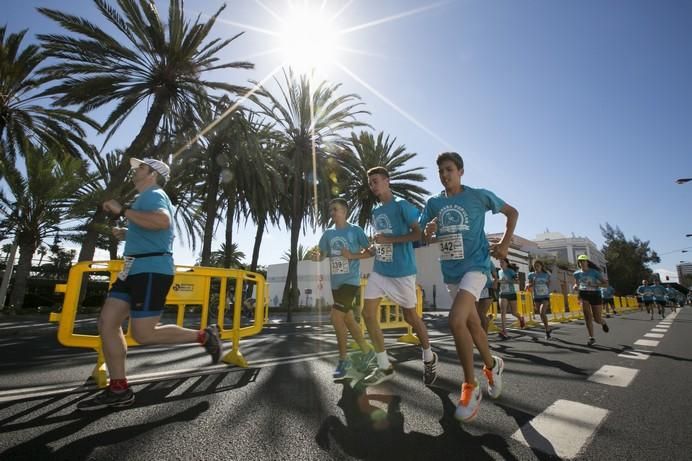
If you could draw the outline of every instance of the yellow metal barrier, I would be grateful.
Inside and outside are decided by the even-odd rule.
[[[568,302],[569,316],[569,320],[578,320],[583,319],[583,312],[577,294],[571,293],[567,295]]]
[[[498,317],[499,307],[497,301],[493,300],[488,310],[489,317],[492,316],[491,318],[488,318],[488,333],[497,333],[501,330],[495,323],[495,321]]]
[[[398,338],[398,342],[402,342],[416,345],[420,344],[419,338],[414,334],[411,326],[404,320],[403,313],[403,308],[387,298],[383,298],[380,303],[380,326],[382,330],[405,328],[407,329],[407,333]],[[362,314],[364,307],[365,298],[364,295],[367,282],[367,278],[361,278],[360,285],[360,325],[363,332],[367,331]],[[423,310],[422,291],[419,285],[416,288],[417,300],[416,311],[419,317],[422,317]]]
[[[216,320],[221,340],[232,340],[232,349],[221,359],[225,362],[244,367],[249,365],[240,352],[240,339],[257,334],[262,330],[265,319],[266,307],[266,282],[261,274],[241,270],[192,266],[176,266],[176,272],[172,286],[166,298],[166,306],[173,305],[177,308],[176,324],[180,326],[184,323],[185,309],[200,307],[200,330],[206,327],[209,319],[212,297],[216,298]],[[66,284],[56,285],[55,292],[64,292],[65,296],[61,313],[51,314],[50,321],[59,322],[58,331],[58,340],[63,346],[95,349],[98,355],[97,363],[91,375],[99,387],[107,386],[107,377],[101,343],[99,335],[78,334],[74,332],[75,323],[84,277],[107,277],[110,284],[114,282],[123,265],[123,260],[98,262],[80,262],[71,268]],[[247,284],[255,284],[255,298],[254,319],[250,325],[241,326],[243,294]],[[128,325],[127,333],[125,337],[128,346],[135,346],[139,344],[133,339]],[[232,324],[227,326],[225,321],[230,302],[232,302]],[[234,280],[234,294],[232,299],[229,295],[229,280]]]
[[[517,292],[517,313],[525,318],[525,328],[531,328],[539,324],[533,318],[533,301],[532,294],[529,292],[519,291],[521,292]],[[522,328],[518,319],[510,326],[513,328]]]
[[[624,308],[621,303],[620,297],[614,296],[614,305],[616,309],[620,309]]]
[[[552,315],[552,322],[559,322],[563,323],[571,321],[566,315],[565,308],[565,298],[563,294],[559,293],[550,293],[550,308]]]
[[[627,296],[626,298],[628,307],[633,308],[631,309],[638,308],[638,302],[635,296]]]

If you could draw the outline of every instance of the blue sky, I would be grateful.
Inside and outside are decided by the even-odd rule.
[[[650,241],[663,260],[653,268],[673,272],[680,260],[692,260],[691,216],[692,184],[676,185],[674,179],[692,176],[692,116],[692,41],[688,40],[692,21],[692,3],[680,1],[484,1],[429,2],[392,0],[325,1],[324,11],[334,13],[344,8],[333,27],[340,30],[373,22],[377,23],[340,36],[341,47],[359,51],[330,53],[340,65],[326,64],[321,70],[330,80],[343,83],[343,92],[359,93],[372,115],[364,119],[377,131],[385,131],[418,155],[412,165],[425,167],[426,188],[435,193],[440,190],[434,159],[440,151],[452,149],[462,154],[466,164],[464,184],[490,189],[521,212],[516,233],[529,239],[546,230],[588,237],[600,247],[603,242],[599,226],[607,222],[620,227],[628,238],[634,236]],[[239,83],[265,78],[282,60],[281,53],[264,53],[279,46],[279,38],[258,30],[280,30],[277,16],[286,18],[291,7],[289,1],[230,1],[211,36],[229,36],[244,30],[245,34],[226,49],[225,60],[249,60],[257,64],[254,71],[232,71],[214,77]],[[34,10],[38,6],[47,6],[86,17],[106,27],[90,0],[73,0],[69,2],[45,1],[3,2],[3,21],[12,32],[28,27],[31,33],[57,31],[56,27]],[[287,231],[273,228],[265,237],[259,263],[276,264],[289,243]],[[126,147],[142,123],[141,112],[106,147]],[[242,226],[236,233],[241,250],[250,258],[255,228]],[[222,3],[218,1],[186,1],[188,12],[212,14]],[[192,263],[196,257],[191,250],[178,246],[175,257],[179,263]],[[486,231],[502,231],[504,220],[489,216]],[[321,228],[302,237],[301,244],[309,246],[317,243]],[[163,17],[168,2],[157,2]],[[318,11],[323,2],[306,2]],[[92,115],[103,121],[103,110]],[[388,22],[376,21],[388,17],[398,17]]]

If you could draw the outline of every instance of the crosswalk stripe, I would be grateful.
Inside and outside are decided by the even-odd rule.
[[[661,341],[653,340],[641,339],[634,342],[634,345],[642,346],[657,347],[660,342]]]
[[[607,416],[608,410],[576,402],[565,400],[557,400],[544,411],[525,424],[513,434],[512,438],[529,447],[547,454],[569,459],[577,456],[586,446],[596,430]]]
[[[649,358],[651,352],[649,351],[638,349],[634,349],[636,350],[626,351],[617,355],[620,357],[641,360],[645,360]]]
[[[610,365],[604,365],[587,379],[589,381],[613,386],[624,387],[628,386],[640,370],[635,369]]]

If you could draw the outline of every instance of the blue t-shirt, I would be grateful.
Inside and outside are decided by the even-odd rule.
[[[422,230],[431,221],[437,217],[437,226],[436,239],[440,249],[440,262],[444,282],[448,284],[459,283],[466,273],[476,271],[487,273],[491,265],[488,242],[484,232],[485,212],[492,211],[495,215],[504,207],[505,202],[488,190],[463,186],[462,192],[449,198],[444,191],[438,195],[429,199],[420,217],[420,225]]]
[[[504,270],[500,269],[498,273],[500,287],[499,291],[501,295],[504,294],[511,294],[515,293],[514,282],[517,276],[517,272],[510,268]]]
[[[341,250],[346,247],[350,253],[358,253],[361,249],[369,247],[369,243],[367,237],[364,232],[359,226],[346,223],[345,228],[338,228],[334,227],[326,230],[319,241],[320,252],[330,258],[330,274],[331,288],[334,290],[343,285],[359,286],[360,282],[360,263],[358,259],[347,260],[341,256]]]
[[[172,249],[174,237],[173,222],[173,210],[170,200],[164,191],[159,186],[154,186],[138,194],[130,209],[138,211],[150,211],[163,210],[169,215],[171,222],[167,229],[159,230],[150,230],[137,225],[133,221],[129,221],[126,236],[124,252],[124,256],[135,256],[139,254],[154,253],[172,253]],[[167,255],[136,258],[129,272],[131,275],[150,272],[163,274],[174,275],[175,271],[172,254]]]
[[[652,286],[648,285],[642,285],[637,288],[637,295],[638,293],[642,297],[644,301],[652,301],[653,299],[653,290]]]
[[[578,289],[581,291],[596,291],[600,293],[600,288],[598,285],[602,282],[604,282],[604,278],[601,272],[592,268],[590,268],[585,271],[579,270],[573,274],[578,285]]]
[[[417,208],[406,200],[394,196],[390,202],[376,206],[372,212],[374,231],[391,236],[401,236],[410,233],[412,226],[417,223],[419,212]],[[401,277],[413,275],[417,272],[413,245],[411,241],[403,243],[385,244],[375,244],[376,252],[373,271],[381,275],[389,277]]]
[[[601,287],[601,295],[603,299],[613,299],[614,297],[614,291],[613,287],[609,286],[607,287]]]
[[[656,301],[665,301],[666,292],[666,288],[664,286],[660,285],[654,285],[652,289],[654,297]]]
[[[538,299],[542,298],[546,298],[550,296],[550,291],[549,287],[550,281],[550,275],[546,272],[531,272],[528,276],[528,282],[532,284],[533,290],[533,297]]]

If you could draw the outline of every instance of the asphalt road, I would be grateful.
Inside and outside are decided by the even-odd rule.
[[[143,460],[174,459],[197,460],[275,460],[388,459],[405,460],[486,459],[689,460],[692,452],[692,402],[689,385],[692,369],[692,308],[687,307],[661,321],[636,311],[610,319],[611,333],[597,332],[597,345],[587,348],[584,322],[555,325],[554,341],[546,342],[538,330],[513,331],[508,342],[491,335],[491,348],[505,359],[504,394],[496,401],[484,396],[478,419],[462,426],[452,416],[460,392],[461,372],[444,315],[426,313],[425,317],[440,363],[437,382],[430,389],[423,385],[419,347],[394,343],[401,332],[387,333],[388,350],[398,372],[392,381],[372,388],[333,383],[330,376],[336,361],[335,340],[330,325],[315,323],[270,324],[258,336],[241,341],[241,350],[251,367],[244,369],[223,365],[208,365],[208,357],[198,345],[131,348],[127,372],[137,396],[135,405],[124,410],[83,413],[76,410],[76,403],[99,392],[84,383],[95,363],[95,352],[64,348],[56,342],[56,326],[40,321],[0,320],[0,460]],[[79,325],[84,332],[94,328],[94,322],[85,318]],[[646,345],[634,344],[641,340],[658,342]]]

